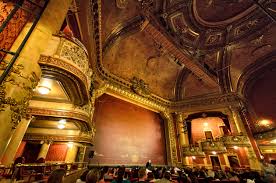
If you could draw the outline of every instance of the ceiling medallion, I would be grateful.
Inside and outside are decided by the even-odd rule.
[[[136,77],[133,77],[131,80],[132,85],[131,88],[135,93],[144,97],[149,97],[151,93],[149,89],[149,85],[144,82],[143,80]]]

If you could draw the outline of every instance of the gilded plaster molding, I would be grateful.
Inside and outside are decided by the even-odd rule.
[[[177,147],[176,143],[175,128],[173,123],[173,119],[172,114],[167,111],[163,111],[161,114],[161,115],[167,124],[167,132],[168,142],[166,142],[167,147],[169,147],[169,153],[167,149],[167,153],[171,156],[169,158],[171,161],[172,166],[173,166],[177,165],[178,161],[177,154]]]
[[[11,122],[13,126],[13,128],[16,128],[18,124],[22,119],[23,118],[28,118],[27,111],[28,105],[29,107],[29,102],[33,95],[33,91],[36,86],[37,86],[38,82],[39,79],[35,73],[30,73],[32,74],[28,77],[23,74],[24,66],[20,64],[15,64],[11,72],[8,76],[3,82],[0,86],[0,112],[6,111],[8,107],[11,112]],[[21,90],[26,94],[25,97],[18,99],[20,100],[7,96],[6,89],[6,88],[8,84]],[[7,63],[3,61],[3,63],[0,69],[1,70],[5,69],[7,65]]]
[[[92,144],[94,143],[94,139],[93,137],[88,135],[84,136],[69,136],[51,135],[46,135],[36,134],[26,133],[23,139],[29,141],[35,140],[36,141],[47,141],[53,142],[62,141],[69,142],[67,141],[74,142],[83,143]]]
[[[58,110],[52,109],[38,108],[34,108],[32,107],[27,109],[27,113],[32,115],[35,116],[44,116],[61,117],[70,118],[80,120],[84,122],[89,124],[91,120],[89,116],[82,113],[74,112],[75,111]]]
[[[101,12],[101,4],[96,1],[91,1],[91,7],[95,7],[94,11],[95,12],[91,13],[94,23],[94,30],[96,46],[96,72],[96,77],[105,82],[108,86],[107,93],[109,92],[115,95],[122,96],[128,99],[133,101],[138,104],[155,111],[159,111],[168,110],[173,112],[178,111],[180,112],[183,111],[206,110],[208,108],[217,108],[226,107],[230,105],[236,105],[238,100],[239,96],[234,93],[219,94],[211,95],[199,96],[175,102],[164,99],[152,93],[147,92],[146,97],[143,92],[133,91],[133,83],[125,81],[118,77],[110,73],[103,67],[102,62],[102,42],[101,38],[102,30],[101,23],[102,25]]]
[[[84,84],[85,84],[87,91],[90,84],[88,81],[88,78],[86,74],[80,70],[73,65],[69,64],[71,63],[66,62],[59,58],[56,58],[48,56],[41,55],[40,57],[39,64],[47,65],[50,66],[54,67],[58,67],[78,77]]]

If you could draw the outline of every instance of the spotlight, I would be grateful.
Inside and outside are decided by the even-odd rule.
[[[236,151],[238,148],[238,146],[233,146],[233,147]]]
[[[194,156],[192,156],[192,159],[196,159],[196,157]]]
[[[212,150],[212,154],[215,155],[218,153],[214,151],[213,152]]]

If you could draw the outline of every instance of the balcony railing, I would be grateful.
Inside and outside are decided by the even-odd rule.
[[[183,156],[205,156],[205,154],[200,147],[196,147],[188,146],[186,147],[182,147],[182,152]]]
[[[219,139],[226,147],[241,146],[250,146],[250,143],[247,137],[242,135],[237,135],[239,136],[224,136],[219,138],[221,139]]]
[[[207,152],[213,152],[211,151],[220,152],[226,152],[226,147],[225,147],[223,142],[221,141],[203,141],[205,142],[201,142],[202,150],[202,151]]]
[[[250,143],[247,137],[242,135],[232,135],[228,136],[225,136],[217,138],[214,140],[208,140],[202,141],[200,142],[200,146],[196,147],[192,146],[182,147],[182,152],[183,156],[205,156],[205,153],[212,153],[213,151],[217,153],[222,153],[227,151],[227,148],[236,146],[241,147],[245,147],[250,146]]]

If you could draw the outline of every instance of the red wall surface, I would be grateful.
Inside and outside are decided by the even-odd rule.
[[[212,131],[212,135],[214,139],[215,138],[221,135],[219,127],[220,126],[224,125],[224,123],[221,118],[217,117],[208,117],[204,118],[201,118],[193,119],[191,123],[192,125],[191,129],[192,131],[192,138],[193,142],[196,142],[200,140],[204,140],[206,139],[205,135],[205,131]],[[205,126],[204,127],[204,123],[206,123],[209,125]]]
[[[68,148],[69,147],[65,144],[51,144],[48,151],[46,158],[46,161],[65,161],[66,156]]]
[[[96,127],[95,145],[93,149],[95,151],[95,155],[91,162],[95,164],[140,164],[144,165],[148,160],[152,160],[152,164],[166,164],[166,154],[164,128],[162,119],[160,118],[158,114],[135,105],[105,94],[96,101],[96,110],[94,115],[94,119]]]

